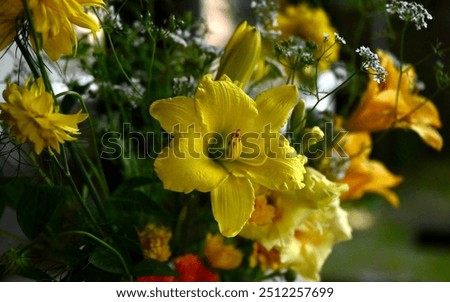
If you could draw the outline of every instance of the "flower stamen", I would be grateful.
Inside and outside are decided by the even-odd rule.
[[[241,138],[240,129],[237,129],[235,132],[231,133],[231,135],[226,148],[226,159],[229,160],[233,161],[240,157],[240,155],[242,151],[242,143]]]

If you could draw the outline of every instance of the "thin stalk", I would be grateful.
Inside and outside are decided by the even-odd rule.
[[[32,72],[35,79],[39,78],[40,76],[38,69],[36,67],[36,62],[33,61],[30,53],[26,47],[22,44],[22,42],[18,36],[16,36],[15,39],[15,41],[19,48],[28,65]]]
[[[63,93],[58,94],[55,98],[58,98],[64,96],[69,95],[73,96],[78,99],[83,109],[89,116],[88,120],[90,131],[90,136],[92,143],[96,160],[97,167],[91,165],[100,183],[103,192],[108,196],[109,194],[109,189],[106,182],[106,177],[102,168],[102,165],[100,160],[98,147],[97,138],[95,134],[95,129],[92,118],[84,101],[80,94],[72,91],[68,91]],[[83,157],[91,163],[91,161],[83,151]]]
[[[70,170],[68,166],[67,159],[64,146],[63,145],[60,152],[65,154],[63,156],[64,164],[63,164],[58,160],[56,156],[52,157],[62,171],[68,181],[72,191],[74,194],[76,199],[79,203],[84,212],[93,225],[99,233],[103,233],[102,232],[97,223],[95,218],[87,206],[85,200],[79,191],[71,175]]]
[[[37,57],[38,61],[38,65],[41,72],[41,75],[44,81],[45,86],[46,90],[47,91],[53,94],[53,90],[48,76],[46,67],[43,59],[41,53],[41,49],[42,47],[41,42],[41,38],[35,30],[32,15],[29,9],[28,4],[28,0],[23,0],[26,16],[30,23],[31,34],[34,41],[36,45],[36,49],[35,53]]]
[[[107,218],[106,217],[100,197],[93,183],[91,178],[86,169],[83,162],[78,154],[74,149],[73,145],[70,143],[68,143],[68,147],[70,152],[81,172],[88,188],[93,198],[93,200],[97,208],[103,219]]]
[[[395,100],[394,111],[393,113],[394,117],[393,122],[390,128],[394,128],[397,121],[398,106],[400,94],[401,82],[403,76],[404,70],[403,72],[404,49],[405,35],[408,23],[409,22],[405,22],[404,26],[403,26],[400,38],[400,50],[399,67],[400,73],[398,81]]]
[[[103,240],[90,233],[83,231],[79,230],[76,230],[72,231],[68,231],[61,234],[72,234],[83,235],[92,239],[99,243],[108,249],[115,254],[121,263],[126,274],[130,279],[132,278],[130,272],[126,263],[124,259],[120,253],[113,247],[107,243]]]

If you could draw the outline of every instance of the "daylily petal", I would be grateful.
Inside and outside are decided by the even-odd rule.
[[[213,81],[210,75],[206,75],[200,82],[195,97],[197,100],[196,105],[201,117],[202,122],[206,125],[209,132],[216,132],[227,135],[238,130],[244,133],[253,131],[255,127],[254,122],[258,113],[255,102],[240,88],[225,76],[219,81]],[[219,114],[223,117],[218,118]]]
[[[233,165],[233,163],[226,167],[233,173],[240,173],[246,175],[253,181],[272,190],[297,190],[304,187],[303,180],[303,174],[306,172],[304,166],[306,162],[306,158],[300,155],[297,155],[294,149],[289,144],[286,138],[280,135],[276,136],[278,137],[270,139],[270,147],[267,151],[266,149],[267,159],[262,165],[257,166],[243,165],[242,163]]]
[[[149,111],[152,116],[159,121],[164,130],[171,133],[180,131],[185,132],[190,125],[196,124],[200,125],[199,121],[197,118],[197,114],[195,106],[195,100],[189,97],[179,96],[172,98],[164,99],[153,102]]]
[[[212,211],[215,219],[218,223],[220,232],[227,237],[233,237],[237,235],[250,217],[254,209],[254,204],[255,194],[254,189],[250,181],[246,178],[237,177],[230,175],[222,184],[211,192]]]
[[[421,137],[423,141],[433,148],[439,151],[442,149],[443,145],[443,139],[439,132],[434,128],[429,126],[420,125],[416,125],[412,124],[413,125],[410,125],[411,130],[415,132]]]
[[[175,137],[171,142],[169,147],[164,148],[162,152],[155,161],[154,165],[156,173],[163,183],[165,189],[181,192],[188,193],[194,190],[202,192],[208,192],[219,186],[228,176],[227,172],[223,167],[207,157],[202,150],[202,138],[197,138]]]
[[[258,95],[255,100],[258,110],[260,118],[259,121],[265,122],[267,124],[261,125],[263,129],[270,124],[271,131],[278,131],[286,122],[292,110],[297,103],[298,93],[297,88],[292,85],[286,85],[267,90]]]

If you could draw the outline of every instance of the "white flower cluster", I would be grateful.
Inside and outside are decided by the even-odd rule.
[[[193,76],[185,77],[187,76],[181,76],[183,77],[178,77],[173,79],[173,89],[174,95],[182,95],[184,94],[189,96],[193,96],[197,85],[196,80]]]
[[[281,33],[280,31],[272,29],[278,26],[277,17],[278,13],[279,5],[277,0],[253,0],[251,3],[251,7],[254,12],[256,19],[256,26],[263,36],[274,39],[278,37]]]
[[[346,43],[346,40],[336,32],[334,33],[335,41],[343,45],[347,44]]]
[[[410,2],[393,0],[392,2],[386,5],[386,11],[390,14],[397,14],[401,20],[409,22],[413,22],[415,24],[417,31],[423,28],[427,28],[426,19],[432,20],[432,16],[422,5],[415,2]]]
[[[368,47],[362,46],[355,51],[362,57],[362,68],[367,71],[370,69],[374,72],[374,80],[378,83],[385,82],[386,77],[387,73],[384,68],[380,65],[380,62],[377,54],[373,53]]]

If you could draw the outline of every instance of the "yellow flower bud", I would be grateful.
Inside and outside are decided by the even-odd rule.
[[[253,26],[248,25],[246,21],[243,21],[236,29],[225,48],[224,53],[221,59],[219,68],[217,73],[216,80],[220,79],[223,75],[227,75],[232,81],[238,81],[241,88],[245,86],[250,79],[261,54],[261,36],[259,31]]]

